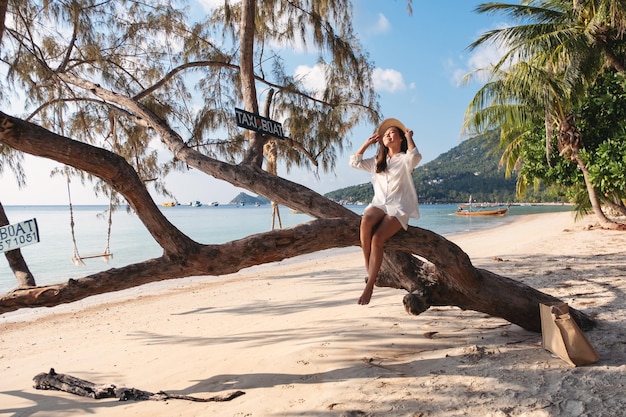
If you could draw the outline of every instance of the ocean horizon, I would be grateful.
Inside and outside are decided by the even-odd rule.
[[[20,248],[38,286],[63,282],[112,268],[117,268],[160,256],[163,252],[136,215],[122,207],[114,211],[112,218],[110,249],[113,257],[107,262],[96,256],[103,253],[107,244],[108,224],[107,205],[79,205],[73,207],[74,230],[78,252],[82,257],[95,256],[84,260],[85,266],[76,266],[71,259],[74,253],[69,207],[65,205],[33,205],[25,206],[9,205],[4,208],[11,225],[35,218],[39,231],[40,242]],[[197,207],[184,205],[160,208],[168,220],[195,241],[206,244],[219,244],[271,230],[272,218],[271,204],[257,206],[220,205],[216,206],[204,205]],[[444,236],[487,229],[505,224],[522,215],[561,211],[571,211],[573,207],[564,205],[512,205],[503,217],[479,216],[469,217],[455,215],[457,204],[436,205],[420,205],[420,219],[410,221],[411,225],[427,229]],[[5,293],[17,287],[16,282],[5,256],[0,256],[0,293]],[[281,206],[279,210],[283,228],[314,220],[310,216],[293,212],[289,208]],[[361,215],[366,205],[348,205],[349,209]],[[275,223],[278,229],[278,219]]]

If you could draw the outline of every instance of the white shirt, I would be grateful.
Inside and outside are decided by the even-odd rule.
[[[377,174],[375,157],[364,159],[362,154],[353,154],[350,158],[350,166],[359,169],[372,173],[372,182],[374,190],[374,196],[369,206],[380,208],[387,214],[396,217],[401,223],[403,228],[407,231],[409,218],[419,218],[418,200],[412,176],[413,170],[423,158],[416,147],[406,153],[399,153],[387,159],[387,170]]]

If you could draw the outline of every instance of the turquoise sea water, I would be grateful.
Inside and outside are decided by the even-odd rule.
[[[69,210],[67,206],[4,206],[5,210],[11,224],[36,218],[39,230],[40,242],[20,249],[38,285],[54,284],[111,268],[115,268],[160,256],[162,250],[154,241],[136,215],[121,209],[114,212],[113,217],[110,247],[113,257],[108,263],[99,258],[85,260],[86,266],[76,266],[70,261],[73,253]],[[224,205],[213,207],[207,205],[199,207],[181,206],[160,208],[170,221],[193,239],[202,243],[217,244],[271,230],[271,206],[265,205],[261,207]],[[497,226],[512,221],[516,216],[537,213],[572,210],[566,206],[512,206],[504,217],[467,217],[454,215],[457,205],[420,205],[421,219],[409,223],[445,235],[474,231]],[[106,206],[76,206],[74,210],[75,231],[78,249],[81,257],[101,253],[105,250],[108,218],[105,214]],[[16,282],[5,257],[0,255],[0,294],[15,288]],[[280,207],[283,228],[312,220],[306,215],[293,213],[287,207]],[[355,212],[361,214],[365,206],[348,206]]]

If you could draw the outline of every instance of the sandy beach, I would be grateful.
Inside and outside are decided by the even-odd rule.
[[[356,305],[363,286],[364,269],[359,248],[333,250],[252,268],[224,277],[196,277],[155,284],[50,309],[22,310],[0,316],[0,417],[101,416],[231,416],[235,417],[280,416],[513,416],[546,417],[563,416],[626,417],[626,334],[623,321],[626,311],[626,233],[590,229],[593,219],[575,222],[573,214],[564,212],[526,216],[494,229],[447,237],[468,253],[475,265],[520,281],[558,297],[597,319],[600,325],[586,335],[600,355],[599,363],[574,369],[541,347],[541,334],[529,332],[500,319],[452,307],[432,308],[418,317],[406,314],[402,304],[403,290],[376,288],[370,306]],[[62,392],[33,389],[33,376],[52,369],[97,383],[132,387],[153,392],[162,391],[205,398],[240,390],[246,394],[227,402],[192,402],[183,400],[122,402],[112,399],[95,400]]]

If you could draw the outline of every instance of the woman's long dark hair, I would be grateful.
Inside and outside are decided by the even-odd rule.
[[[376,158],[376,173],[380,173],[387,170],[387,156],[389,151],[388,147],[384,146],[382,139],[380,137],[379,149]],[[393,126],[399,133],[402,139],[401,152],[407,152],[408,148],[408,144],[405,133],[399,127]]]

